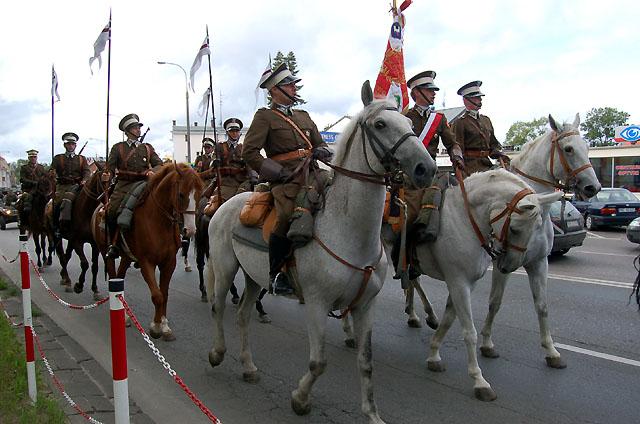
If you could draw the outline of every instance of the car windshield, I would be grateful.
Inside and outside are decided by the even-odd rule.
[[[598,193],[593,200],[600,202],[636,202],[639,200],[632,193],[627,190],[619,189],[621,190],[603,190]]]
[[[580,216],[579,212],[574,205],[569,202],[565,202],[565,219]],[[562,203],[561,201],[557,201],[552,204],[550,210],[550,214],[552,218],[560,218]]]

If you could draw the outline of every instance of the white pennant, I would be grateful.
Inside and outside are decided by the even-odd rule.
[[[194,78],[195,74],[201,66],[202,57],[206,55],[210,55],[209,42],[208,36],[206,36],[195,58],[190,71],[190,85],[193,92],[195,92],[194,87]]]
[[[97,59],[100,70],[102,63],[101,54],[104,50],[107,42],[110,38],[111,30],[111,17],[108,23],[104,28],[94,43],[94,55],[89,60],[89,64],[92,76],[93,75],[93,71],[91,67],[92,63]]]

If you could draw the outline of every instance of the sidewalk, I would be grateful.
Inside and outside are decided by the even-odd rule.
[[[106,424],[115,422],[113,402],[113,384],[111,376],[90,354],[43,312],[37,317],[33,316],[33,323],[34,329],[40,340],[44,353],[53,371],[69,396],[79,407],[96,420]],[[88,422],[62,395],[46,370],[36,346],[35,353],[36,360],[40,363],[41,375],[65,412],[70,423],[84,423]],[[2,303],[6,311],[14,322],[21,323],[23,317],[21,297],[3,298]],[[131,423],[140,424],[154,423],[130,398],[130,415]],[[20,290],[20,285],[15,283],[0,267],[0,276],[8,283],[13,284]],[[24,343],[24,333],[23,326],[13,328],[18,338]]]

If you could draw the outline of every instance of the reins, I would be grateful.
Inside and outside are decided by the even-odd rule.
[[[511,166],[514,172],[524,177],[541,184],[559,189],[565,192],[569,191],[571,188],[571,183],[579,173],[592,167],[590,162],[578,168],[574,169],[570,167],[562,150],[559,144],[559,141],[570,136],[579,135],[579,131],[569,131],[558,135],[558,131],[554,131],[551,140],[551,147],[549,165],[552,181],[545,180],[541,178],[529,175],[514,166]],[[554,174],[554,159],[556,150],[557,150],[560,162],[567,175],[567,182],[564,184],[559,183],[560,180]]]
[[[157,198],[153,189],[149,191],[149,195],[156,205],[162,214],[173,224],[177,224],[179,221],[179,215],[187,214],[188,215],[194,215],[195,217],[196,211],[194,210],[187,210],[188,204],[183,211],[179,210],[179,203],[180,187],[181,183],[182,175],[176,168],[176,172],[179,176],[172,186],[176,187],[176,195],[175,208],[170,212],[165,208]],[[166,175],[163,179],[167,177]],[[159,181],[158,185],[161,183]]]

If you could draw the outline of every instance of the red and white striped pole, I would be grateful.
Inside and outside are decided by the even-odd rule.
[[[35,371],[35,360],[32,327],[31,293],[30,288],[30,275],[29,260],[27,250],[27,245],[28,237],[24,230],[20,230],[20,234],[19,238],[20,244],[20,259],[22,287],[23,321],[24,325],[25,337],[26,362],[29,396],[34,404],[37,400],[37,391]]]
[[[109,286],[110,317],[111,337],[112,365],[115,417],[115,424],[126,424],[130,423],[129,414],[128,377],[125,324],[125,314],[124,307],[118,296],[124,296],[124,279],[109,279]]]

